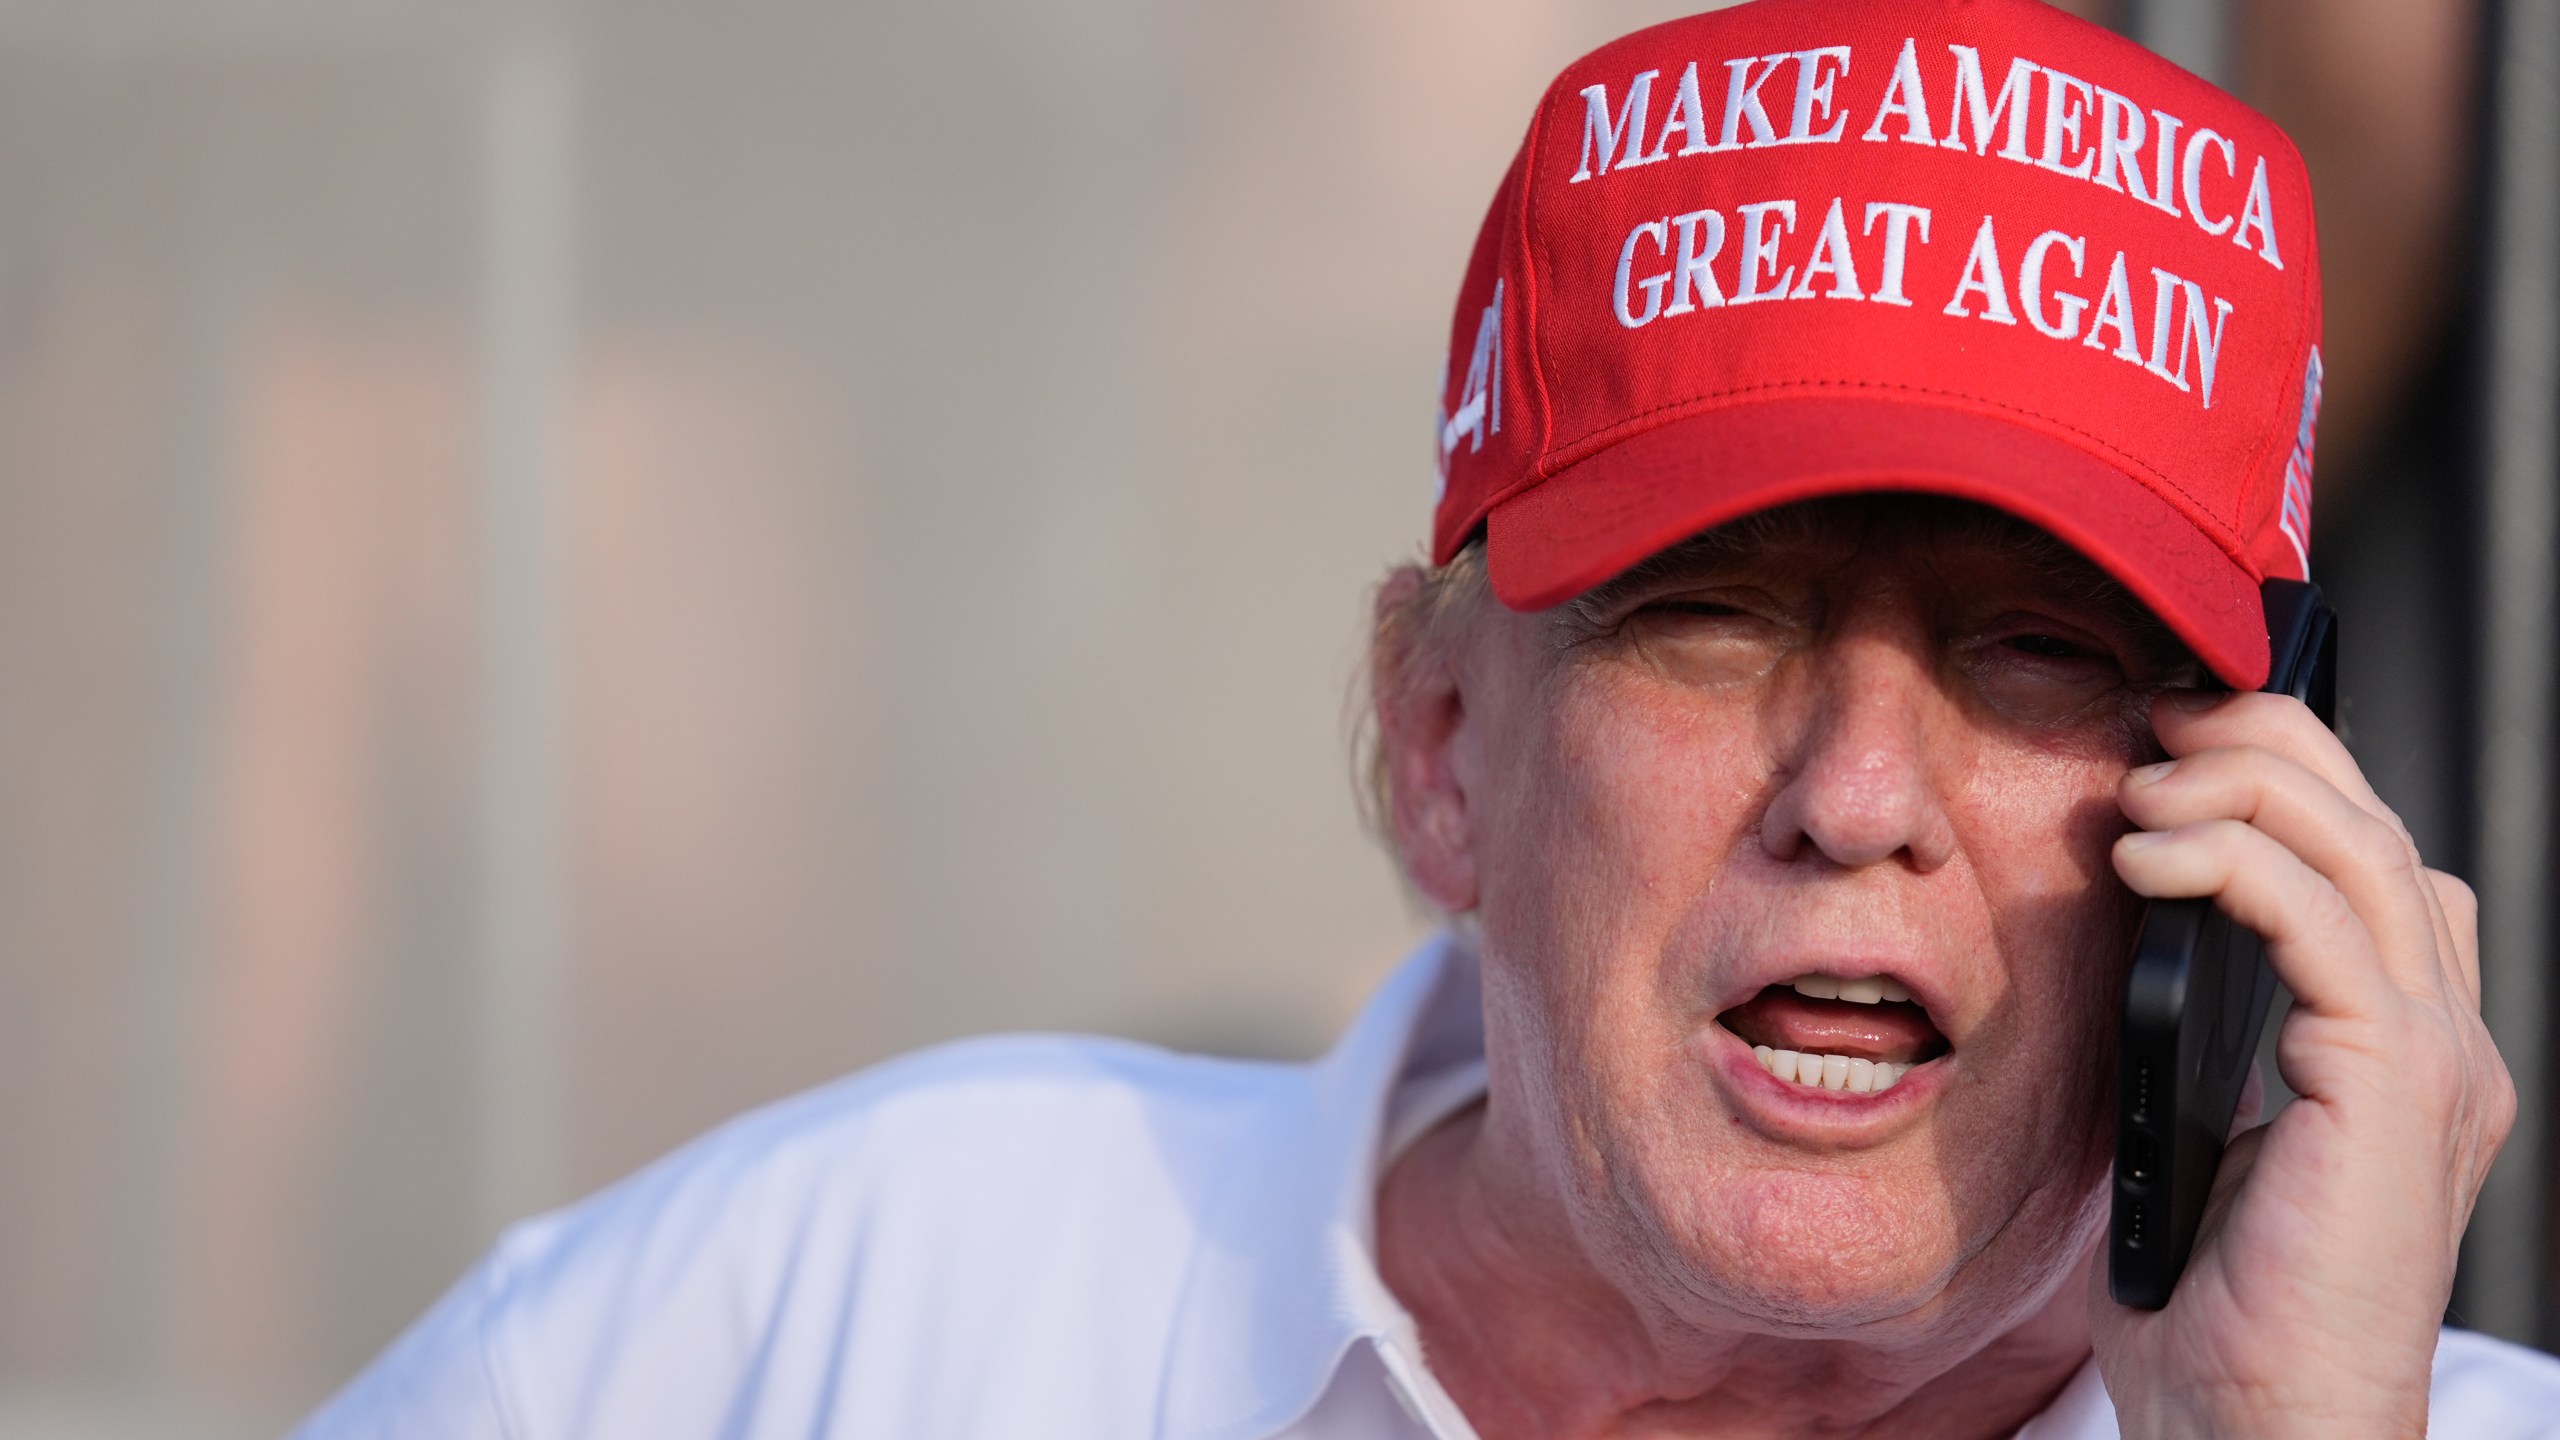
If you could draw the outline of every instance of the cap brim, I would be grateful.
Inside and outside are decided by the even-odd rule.
[[[2255,688],[2265,680],[2269,648],[2257,578],[2192,520],[2133,476],[2076,445],[2007,419],[1929,404],[1877,398],[1799,398],[1746,402],[1675,420],[1603,450],[1491,509],[1487,522],[1488,563],[1496,596],[1515,610],[1538,610],[1570,599],[1668,546],[1741,515],[1800,500],[1854,492],[1895,491],[1941,494],[1997,507],[2046,530],[2095,562],[2159,616],[2219,678],[2239,688]]]

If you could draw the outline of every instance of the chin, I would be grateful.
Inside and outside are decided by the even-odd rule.
[[[1662,1214],[1669,1258],[1688,1273],[1686,1289],[1784,1330],[1833,1330],[1891,1320],[1934,1307],[1959,1267],[1955,1219],[1934,1186],[1891,1183],[1856,1175],[1766,1171],[1688,1189],[1689,1203]]]

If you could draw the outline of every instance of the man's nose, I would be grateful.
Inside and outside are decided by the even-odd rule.
[[[1940,792],[1941,778],[1965,762],[1945,750],[1956,739],[1932,668],[1916,647],[1882,635],[1835,640],[1813,678],[1813,694],[1778,739],[1781,784],[1762,820],[1762,842],[1768,855],[1794,861],[1808,845],[1836,865],[1855,869],[1900,857],[1924,874],[1944,864],[1954,851],[1954,831]]]

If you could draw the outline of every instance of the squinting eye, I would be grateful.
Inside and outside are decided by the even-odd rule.
[[[1653,603],[1645,608],[1660,612],[1701,617],[1727,617],[1745,613],[1733,606],[1707,600],[1667,600]]]
[[[2087,653],[2083,648],[2068,641],[2048,635],[2026,634],[2009,638],[2005,643],[2014,649],[2045,658],[2066,659],[2087,658]]]

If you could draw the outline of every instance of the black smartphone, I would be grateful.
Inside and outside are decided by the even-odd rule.
[[[2256,934],[2234,923],[2207,899],[2153,901],[2147,909],[2128,976],[2120,1035],[2116,1149],[2110,1243],[2110,1293],[2122,1305],[2155,1310],[2165,1306],[2190,1254],[2224,1146],[2277,984]],[[2334,728],[2336,619],[2315,585],[2272,578],[2262,586],[2272,661],[2266,691],[2293,695]]]

